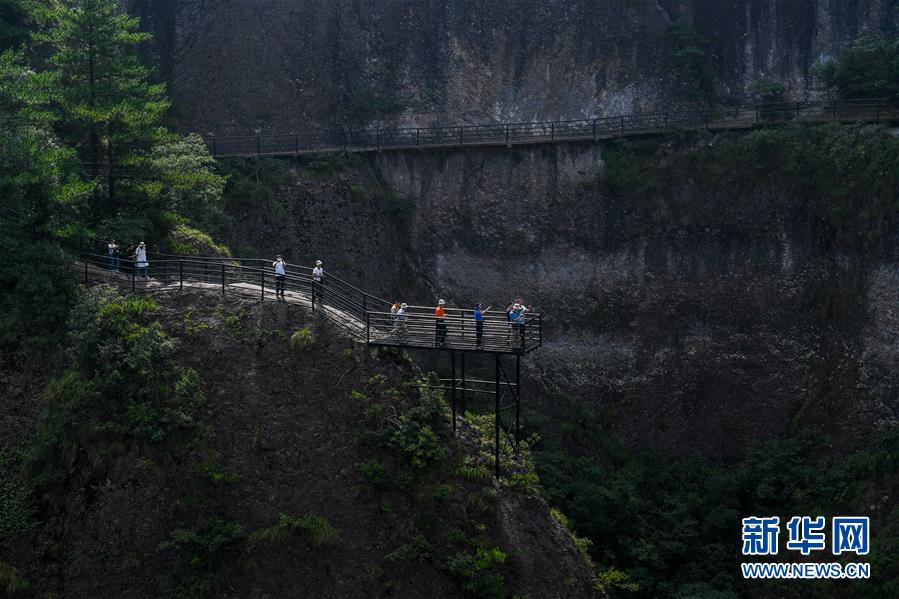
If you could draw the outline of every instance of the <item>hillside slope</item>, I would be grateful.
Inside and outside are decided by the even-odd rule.
[[[145,597],[168,591],[182,596],[431,597],[478,596],[591,597],[593,573],[568,532],[559,525],[525,478],[498,486],[488,473],[489,455],[476,428],[465,424],[454,442],[446,403],[432,392],[420,394],[412,384],[420,374],[401,354],[370,353],[292,304],[262,304],[195,290],[156,296],[159,306],[151,311],[167,333],[180,339],[177,363],[196,370],[205,399],[194,434],[169,434],[161,444],[114,442],[84,434],[65,471],[61,497],[42,497],[39,528],[1,545],[3,558],[29,580],[33,591],[62,593],[67,597]],[[290,336],[299,329],[301,349]],[[2,439],[7,450],[13,439]]]

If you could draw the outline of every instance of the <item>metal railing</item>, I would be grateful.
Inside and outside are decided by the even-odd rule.
[[[307,306],[351,335],[372,345],[428,348],[525,354],[542,345],[542,315],[528,313],[521,323],[510,324],[504,315],[486,313],[480,336],[471,310],[448,308],[445,320],[445,335],[438,334],[433,307],[412,306],[407,309],[406,317],[399,323],[390,312],[391,303],[361,290],[326,271],[320,285],[313,280],[311,267],[287,264],[282,286],[282,300]],[[279,284],[270,260],[256,259],[149,254],[147,267],[142,268],[132,259],[115,258],[102,254],[79,252],[79,273],[85,284],[107,283],[134,293],[198,288],[267,301],[278,301]]]
[[[479,327],[473,317],[473,310],[446,308],[444,318],[436,318],[434,308],[418,306],[408,307],[404,316],[398,318],[390,312],[369,311],[366,316],[365,326],[367,344],[374,345],[479,351],[498,353],[529,353],[542,345],[542,315],[529,313],[517,322],[509,322],[504,314],[487,314]]]
[[[728,107],[643,113],[589,119],[520,123],[425,127],[385,128],[348,131],[330,131],[287,134],[232,136],[208,136],[204,138],[212,156],[293,155],[321,151],[373,151],[390,149],[503,145],[608,139],[618,137],[663,132],[678,129],[739,129],[791,122],[862,121],[876,122],[899,120],[899,105],[879,99],[847,100],[769,103],[745,107]]]

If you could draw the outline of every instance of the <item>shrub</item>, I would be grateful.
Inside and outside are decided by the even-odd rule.
[[[899,37],[887,37],[875,35],[863,35],[857,39],[835,60],[815,65],[812,70],[813,75],[825,86],[836,91],[841,98],[851,99],[860,98],[881,98],[889,100],[899,99]]]
[[[229,470],[217,460],[208,460],[200,464],[199,468],[202,475],[208,480],[214,484],[229,484],[234,483],[240,480],[240,475]]]
[[[270,527],[257,530],[250,534],[247,540],[247,552],[251,551],[257,545],[262,542],[277,544],[284,544],[294,538],[306,538],[315,545],[333,545],[340,539],[337,531],[326,517],[310,512],[301,517],[297,517],[285,514],[281,514],[277,522]]]
[[[461,552],[457,553],[449,559],[446,565],[448,571],[461,579],[463,588],[477,597],[488,599],[497,599],[506,597],[506,590],[502,574],[496,570],[497,566],[505,562],[507,558],[506,554],[496,547],[479,547],[475,548],[474,552]]]
[[[216,243],[209,234],[183,224],[177,224],[173,230],[169,233],[169,245],[172,252],[176,254],[191,255],[212,255],[230,257],[231,253],[229,249],[226,245]]]
[[[178,563],[165,582],[168,592],[176,596],[191,597],[207,597],[215,594],[218,587],[218,576],[224,565],[234,557],[247,538],[247,533],[240,524],[217,517],[201,521],[198,527],[192,529],[178,528],[172,531],[168,540],[159,545],[158,551],[174,551]]]
[[[360,474],[365,482],[377,490],[385,489],[389,485],[390,477],[385,466],[373,458],[360,466]]]
[[[195,371],[178,367],[175,361],[178,342],[166,335],[158,322],[150,321],[150,316],[158,307],[152,300],[142,297],[123,297],[107,286],[86,290],[72,310],[70,321],[70,365],[64,374],[49,384],[46,393],[47,406],[24,453],[24,470],[37,488],[62,480],[65,475],[64,468],[82,448],[94,447],[100,457],[117,443],[159,442],[177,428],[193,428],[196,424],[196,413],[205,400]]]
[[[384,558],[390,561],[413,561],[422,562],[431,557],[433,552],[433,547],[423,536],[416,536],[410,543],[402,544]]]
[[[438,486],[432,493],[432,499],[439,501],[445,500],[452,496],[454,489],[453,485],[445,483]]]
[[[291,348],[296,351],[306,351],[312,348],[315,343],[315,339],[314,335],[309,327],[304,327],[294,332],[291,336],[289,342]]]
[[[14,474],[17,470],[12,454],[7,451],[0,451],[0,540],[15,538],[32,527],[33,508],[31,504],[29,489],[16,480]]]

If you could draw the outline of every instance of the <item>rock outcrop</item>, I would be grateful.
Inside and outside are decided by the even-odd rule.
[[[203,0],[131,0],[130,9],[155,36],[155,49],[183,129],[220,135],[260,132],[293,132],[337,125],[354,126],[383,123],[415,125],[438,123],[572,119],[646,111],[708,101],[738,102],[749,99],[753,82],[763,79],[783,82],[789,99],[805,99],[816,94],[808,67],[835,54],[861,33],[896,32],[899,27],[899,11],[892,0],[775,2],[771,0],[650,0],[597,2],[593,0],[516,0],[512,2],[289,0],[207,2]]]

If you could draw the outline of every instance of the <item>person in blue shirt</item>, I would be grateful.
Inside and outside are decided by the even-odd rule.
[[[520,301],[520,299],[513,304],[512,309],[508,314],[508,318],[512,324],[512,330],[513,334],[517,332],[520,339],[520,347],[523,349],[525,345],[525,330],[526,314],[530,309],[524,306]],[[510,345],[512,344],[510,338]]]
[[[476,349],[483,349],[482,346],[484,322],[484,314],[488,313],[492,306],[488,305],[488,307],[482,311],[480,302],[474,305],[474,317],[476,329]]]

